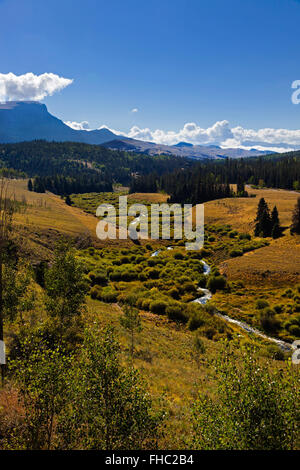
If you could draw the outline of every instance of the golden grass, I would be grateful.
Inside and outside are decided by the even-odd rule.
[[[257,197],[243,198],[223,199],[209,202],[205,204],[205,222],[208,224],[229,224],[235,229],[241,232],[247,232],[253,235],[254,225],[258,203],[261,197],[264,197],[271,210],[275,204],[278,208],[281,225],[285,227],[284,236],[277,240],[270,239],[270,245],[245,254],[243,256],[227,260],[221,264],[221,271],[227,275],[230,280],[241,279],[253,283],[289,284],[299,282],[300,278],[300,236],[290,236],[288,228],[291,223],[292,213],[297,200],[300,194],[294,191],[290,191],[271,189],[260,189],[258,190],[247,187],[248,194],[255,194]]]
[[[41,194],[33,192],[27,191],[27,180],[11,180],[9,183],[9,193],[19,201],[24,201],[27,206],[25,213],[16,213],[14,219],[17,225],[24,225],[36,229],[51,229],[56,230],[64,234],[74,236],[87,231],[94,235],[97,222],[97,219],[85,213],[79,209],[68,206],[60,197],[50,193]]]
[[[162,203],[167,202],[169,195],[161,193],[134,193],[129,195],[128,194],[128,199],[129,203],[132,199],[135,202],[144,203],[142,202],[153,203]]]
[[[280,219],[282,226],[288,227],[291,222],[292,212],[300,193],[293,191],[270,189],[253,189],[248,186],[246,188],[249,194],[256,195],[256,197],[244,198],[230,198],[212,201],[205,203],[205,223],[210,224],[229,224],[235,229],[245,232],[249,232],[253,231],[254,225],[254,220],[256,216],[257,205],[261,197],[264,197],[271,210],[275,204],[279,212]]]

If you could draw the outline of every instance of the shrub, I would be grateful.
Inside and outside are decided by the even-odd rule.
[[[179,260],[183,260],[185,257],[183,253],[179,252],[174,254],[174,259]]]
[[[158,269],[154,268],[147,270],[147,274],[150,279],[158,279],[159,277],[160,271]]]
[[[147,262],[147,263],[149,267],[153,267],[157,264],[157,260],[153,258],[150,258]]]
[[[266,300],[262,299],[258,299],[256,302],[256,309],[257,309],[261,310],[266,308],[269,307],[269,303]]]
[[[238,237],[241,240],[251,240],[251,235],[248,233],[240,233]]]
[[[205,391],[201,391],[194,405],[192,417],[194,449],[222,450],[230,449],[241,450],[289,450],[296,449],[299,436],[299,430],[295,424],[299,418],[299,388],[297,384],[299,380],[299,372],[288,367],[276,368],[261,362],[255,354],[250,354],[248,350],[244,352],[242,360],[240,354],[235,356],[229,348],[225,346],[214,363],[212,370],[216,385],[214,389],[214,395],[212,399]]]
[[[149,298],[144,298],[142,301],[141,308],[144,310],[149,310],[150,304],[152,300]]]
[[[147,275],[143,272],[142,272],[138,274],[138,279],[141,281],[146,281],[147,279]]]
[[[118,296],[118,292],[113,290],[110,288],[105,288],[101,290],[100,296],[101,300],[105,302],[111,303],[116,302]]]
[[[188,328],[191,330],[189,331],[194,331],[196,330],[205,324],[206,320],[207,320],[203,311],[198,310],[198,311],[193,312],[189,319],[188,324]]]
[[[300,337],[300,326],[298,325],[293,324],[289,326],[289,331],[293,336]]]
[[[199,287],[205,288],[204,287],[206,286],[207,278],[204,274],[200,274],[198,277],[198,283]]]
[[[277,360],[281,360],[281,361],[285,359],[285,357],[284,352],[277,346],[275,345],[271,345],[267,347],[267,353],[270,358]]]
[[[211,276],[208,280],[207,285],[208,289],[212,291],[213,293],[217,291],[218,290],[224,290],[226,286],[226,279],[222,276]]]
[[[165,301],[159,300],[155,300],[157,301],[152,301],[150,304],[150,311],[156,314],[162,315],[160,314],[165,314],[167,306],[167,304]]]
[[[138,273],[137,272],[128,270],[129,271],[123,271],[121,275],[121,280],[124,281],[128,281],[126,282],[132,281],[137,279],[138,275]]]
[[[95,286],[90,290],[90,294],[92,299],[96,299],[100,298],[100,293],[99,286]]]
[[[182,287],[182,292],[192,293],[196,293],[197,291],[196,287],[195,286],[192,282],[185,282]]]
[[[208,339],[213,340],[214,336],[217,334],[217,330],[213,327],[211,326],[207,326],[201,329],[201,334],[205,336]]]
[[[178,321],[184,323],[186,323],[188,319],[182,307],[175,305],[169,305],[166,309],[166,313],[169,319],[173,321]]]
[[[235,238],[237,236],[238,232],[234,230],[229,232],[229,237],[231,238]]]
[[[112,271],[109,275],[110,280],[115,281],[120,281],[122,276],[122,271],[118,270],[114,270],[116,271]]]
[[[236,257],[241,256],[243,255],[243,251],[239,249],[234,249],[229,252],[230,257]]]
[[[169,292],[169,294],[172,298],[177,300],[178,298],[179,300],[179,292],[177,288],[172,288]]]
[[[281,295],[284,297],[291,298],[293,297],[293,293],[292,289],[288,288],[289,289],[286,289],[284,293]]]
[[[277,331],[280,325],[278,321],[275,317],[275,311],[270,308],[266,308],[261,312],[260,317],[260,322],[263,329],[267,332],[268,332],[272,333]]]
[[[103,285],[107,284],[107,273],[103,271],[99,271],[93,272],[93,271],[88,274],[88,277],[92,285]]]
[[[282,304],[278,304],[273,307],[274,311],[278,314],[282,313],[284,309],[284,306]]]

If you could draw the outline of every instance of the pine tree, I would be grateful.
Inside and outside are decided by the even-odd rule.
[[[264,198],[261,198],[258,205],[257,211],[257,215],[255,221],[256,223],[254,232],[256,237],[257,236],[267,237],[271,235],[272,227],[271,223],[271,219],[268,205],[265,200]]]
[[[33,186],[32,181],[30,178],[28,181],[28,189],[29,191],[33,191]]]
[[[291,233],[295,233],[300,234],[300,197],[299,197],[295,206],[292,217],[292,224],[290,229]]]
[[[65,199],[66,204],[70,206],[72,205],[72,201],[69,195],[67,195]]]
[[[280,237],[281,233],[279,217],[277,208],[275,205],[274,207],[271,214],[271,223],[272,229],[271,236],[275,239]]]

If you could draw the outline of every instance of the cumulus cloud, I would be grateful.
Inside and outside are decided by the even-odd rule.
[[[284,152],[294,150],[300,148],[300,130],[264,128],[258,130],[243,128],[242,126],[230,127],[229,122],[225,120],[218,121],[210,127],[204,128],[192,122],[184,124],[182,128],[176,131],[171,130],[167,131],[159,129],[141,128],[138,126],[133,126],[128,132],[124,132],[113,129],[109,129],[116,134],[135,139],[152,142],[158,144],[173,145],[181,141],[187,142],[196,145],[217,145],[223,148],[240,148],[248,150],[254,148],[260,150],[268,150],[276,152]],[[107,126],[101,126],[102,129]]]
[[[133,113],[137,113],[139,111],[138,108],[134,108],[130,111]]]
[[[28,73],[18,76],[12,73],[8,73],[6,74],[0,74],[0,101],[22,101],[31,100],[36,101],[41,100],[47,96],[50,96],[70,85],[73,81],[72,79],[64,78],[52,73],[45,73],[40,75],[36,75],[32,73]]]
[[[70,127],[75,130],[91,130],[89,126],[89,125],[88,121],[77,122],[75,121],[65,121],[64,123]]]

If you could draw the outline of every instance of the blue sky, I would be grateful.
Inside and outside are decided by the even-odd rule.
[[[197,129],[211,128],[218,121],[229,121],[219,127],[250,129],[255,130],[269,128],[300,129],[300,106],[291,103],[291,83],[300,78],[300,53],[299,42],[300,2],[296,0],[138,0],[84,0],[0,0],[0,73],[20,75],[30,72],[36,75],[51,73],[74,80],[71,85],[44,99],[49,111],[65,121],[87,122],[93,128],[103,125],[128,133],[133,126],[140,130],[148,130],[143,134],[150,139],[159,139],[159,132],[153,137],[152,131],[162,130],[162,141],[172,143],[174,139],[165,137],[164,132],[169,131],[184,138],[186,134],[177,132],[187,123],[195,123]],[[286,145],[294,146],[296,136],[292,135]],[[281,144],[282,134],[273,143]],[[251,141],[257,141],[254,133]],[[137,131],[136,137],[144,136]]]

